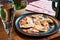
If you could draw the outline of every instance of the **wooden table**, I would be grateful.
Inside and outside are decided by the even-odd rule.
[[[15,40],[50,40],[54,38],[56,38],[58,39],[56,40],[60,40],[60,39],[57,38],[58,37],[60,37],[60,33],[58,32],[50,36],[42,38],[30,38],[20,34],[19,32],[18,34],[18,30],[17,32],[14,25],[12,33],[12,39]],[[0,21],[0,40],[7,40],[7,35],[5,31],[4,30],[3,25],[1,21],[1,18]],[[20,11],[16,11],[18,12],[15,12],[16,16],[15,19],[20,15],[21,15],[22,10],[20,13]],[[55,40],[55,39],[54,39],[54,40]]]

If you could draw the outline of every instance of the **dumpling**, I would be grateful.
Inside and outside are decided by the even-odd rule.
[[[32,27],[32,26],[28,24],[23,24],[25,25],[20,25],[21,28],[27,28]]]
[[[32,28],[34,25],[32,18],[28,17],[26,17],[27,19],[28,24],[31,25]]]
[[[44,19],[47,20],[47,21],[52,23],[53,22],[52,19],[48,18]]]

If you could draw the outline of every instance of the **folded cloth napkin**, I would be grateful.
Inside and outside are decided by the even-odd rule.
[[[27,4],[26,10],[32,11],[35,12],[44,13],[48,14],[52,16],[55,16],[55,12],[52,8],[52,1],[42,1],[38,0],[40,1],[35,1],[31,3],[30,2],[28,6]]]

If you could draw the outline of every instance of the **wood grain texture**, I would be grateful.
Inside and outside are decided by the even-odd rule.
[[[42,38],[33,38],[27,37],[21,34],[15,29],[15,25],[14,25],[12,33],[12,40],[51,40],[52,39],[60,36],[60,33],[58,32],[50,36]],[[1,21],[1,18],[0,21],[0,40],[7,40],[7,35],[5,31],[4,30],[3,25]],[[17,17],[21,15],[22,11],[18,11],[16,12],[15,13],[15,21]],[[58,38],[56,39],[58,40]],[[57,21],[56,20],[56,22],[57,22]]]

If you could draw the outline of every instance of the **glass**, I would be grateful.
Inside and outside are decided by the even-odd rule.
[[[4,6],[1,4],[1,0],[0,3],[0,17],[1,15],[1,6]]]
[[[14,0],[15,8],[17,10],[22,9],[26,7],[28,3],[27,0]]]
[[[55,4],[56,4],[55,0],[53,0],[52,3],[52,9],[56,12],[55,16],[59,21],[60,19],[60,0],[57,1],[57,8]]]
[[[12,40],[12,39],[11,35],[13,26],[14,14],[14,8],[11,2],[9,2],[5,3],[2,7],[1,5],[1,17],[4,27],[5,31],[6,31],[8,36],[8,40]]]

